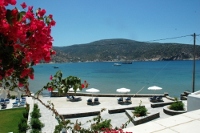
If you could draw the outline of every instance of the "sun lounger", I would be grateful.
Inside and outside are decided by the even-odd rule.
[[[163,101],[162,96],[157,96],[156,99],[158,102],[162,102]]]
[[[126,103],[132,103],[131,98],[132,97],[127,97],[125,100]]]
[[[153,102],[163,102],[162,96],[152,96],[154,97],[150,97],[150,101]]]
[[[68,100],[72,100],[72,97],[68,95],[66,96]]]
[[[13,104],[12,108],[13,107],[18,107],[18,102],[16,102],[11,104]]]
[[[94,104],[99,104],[100,103],[98,98],[94,98]]]
[[[82,97],[77,97],[71,96],[72,98],[72,100],[77,101],[83,100],[80,98]]]
[[[157,97],[155,96],[151,97],[150,96],[150,101],[153,102],[157,102]]]
[[[25,105],[27,103],[23,102],[20,102],[18,106],[20,107]]]
[[[89,105],[93,104],[92,99],[90,97],[87,101],[88,106]]]
[[[121,98],[117,99],[119,104],[123,103],[124,101],[123,102],[123,97],[119,97]]]
[[[22,102],[26,102],[26,98],[24,97],[22,97],[21,100]]]
[[[8,104],[10,103],[10,99],[6,98],[8,99],[5,99],[5,103]]]
[[[6,109],[7,105],[8,104],[5,103],[1,104],[1,109]]]
[[[81,97],[77,97],[66,95],[68,96],[66,96],[69,101],[78,101],[82,100]]]
[[[18,103],[21,101],[19,100],[21,99],[17,98],[14,100]]]
[[[5,102],[5,101],[2,97],[0,100],[0,104],[6,103]]]

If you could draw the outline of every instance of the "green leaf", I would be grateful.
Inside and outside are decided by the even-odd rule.
[[[22,12],[18,13],[17,17],[18,21],[21,21],[23,16],[27,13],[24,11],[20,11]]]
[[[11,12],[13,12],[9,9],[7,9],[6,14],[6,18],[9,24],[12,24],[12,19],[13,17]]]

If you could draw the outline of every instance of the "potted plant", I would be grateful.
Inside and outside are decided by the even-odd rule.
[[[181,111],[184,110],[184,103],[183,102],[178,100],[178,98],[175,98],[175,102],[173,103],[169,106],[168,107],[169,109],[177,111]]]
[[[178,98],[174,98],[175,100],[175,102],[171,103],[173,104],[168,105],[163,108],[164,113],[165,113],[169,115],[174,115],[181,114],[186,112],[186,109],[183,107],[185,106],[183,102],[178,100]]]
[[[138,107],[135,107],[135,110],[133,112],[134,116],[138,117],[142,116],[146,116],[147,115],[147,111],[148,111],[145,106],[141,106],[142,102],[141,100],[140,103]]]

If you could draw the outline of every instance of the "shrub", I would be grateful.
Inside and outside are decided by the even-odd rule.
[[[184,103],[182,101],[178,101],[177,97],[176,99],[175,97],[175,102],[170,105],[169,108],[169,109],[177,111],[182,110],[184,110]]]
[[[56,125],[55,128],[54,133],[60,133],[61,129],[62,131],[63,126],[61,125]]]
[[[43,126],[44,128],[44,124],[42,123],[41,122],[39,119],[33,118],[31,120],[31,125],[32,129],[34,129],[41,130],[42,128]]]
[[[18,131],[21,133],[26,133],[27,128],[28,130],[27,119],[23,117],[22,116],[21,120],[18,125]]]
[[[39,109],[37,104],[34,104],[33,110],[31,114],[32,119],[33,118],[37,118],[41,117],[40,109]]]
[[[33,110],[32,114],[31,112],[31,117],[33,118],[37,118],[41,117],[41,114],[39,109],[35,110],[37,109]]]
[[[28,118],[29,113],[30,112],[26,110],[26,111],[23,112],[23,116],[24,118]]]
[[[146,116],[147,114],[147,110],[145,106],[141,106],[142,101],[140,101],[140,103],[138,107],[135,107],[135,110],[133,112],[134,116],[139,116],[137,117],[142,116]]]
[[[38,104],[34,104],[33,110],[40,108],[38,106]]]
[[[103,129],[108,128],[108,129],[111,128],[111,120],[109,119],[110,120],[105,120],[99,123],[95,124],[94,124],[90,127],[95,131],[99,131]]]
[[[31,133],[41,133],[40,130],[34,129],[33,130],[32,128]]]

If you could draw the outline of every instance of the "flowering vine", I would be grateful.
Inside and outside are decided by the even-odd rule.
[[[27,6],[25,2],[21,4],[22,12],[15,7],[12,9],[5,9],[9,5],[15,6],[16,0],[1,0],[0,5],[0,64],[0,81],[5,82],[7,86],[13,88],[17,86],[21,86],[27,83],[28,79],[34,79],[34,71],[32,66],[42,61],[49,62],[51,59],[51,55],[55,54],[55,52],[52,48],[52,43],[53,39],[51,35],[51,30],[52,26],[55,26],[55,22],[51,14],[46,16],[45,13],[46,13],[45,9],[40,9],[42,8],[37,9],[34,14],[33,6]]]

